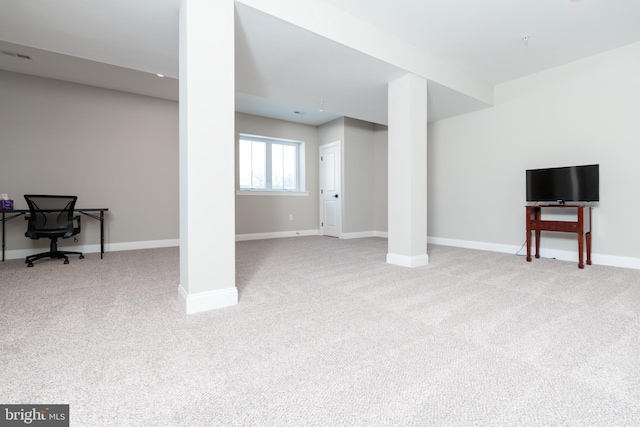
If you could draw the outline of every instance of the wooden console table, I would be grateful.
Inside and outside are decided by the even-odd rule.
[[[535,231],[535,258],[539,258],[540,236],[540,231],[551,231],[577,233],[578,237],[578,268],[584,269],[583,256],[584,241],[586,240],[586,261],[587,265],[591,265],[591,227],[592,207],[588,206],[554,205],[541,205],[537,206],[526,206],[526,240],[527,252],[526,261],[531,262],[531,243],[532,231]],[[541,214],[543,209],[577,209],[577,221],[541,220]],[[585,216],[585,209],[587,213]]]

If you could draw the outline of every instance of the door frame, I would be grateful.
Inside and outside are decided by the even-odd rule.
[[[338,238],[342,238],[342,224],[344,207],[342,166],[343,162],[342,155],[342,144],[341,139],[330,143],[320,145],[319,148],[318,164],[319,168],[318,182],[319,186],[318,190],[319,200],[319,235],[324,236],[324,196],[322,192],[323,177],[322,156],[323,149],[330,148],[337,146],[340,152],[340,163],[339,167],[340,173],[340,187],[339,191],[340,197],[340,220]]]

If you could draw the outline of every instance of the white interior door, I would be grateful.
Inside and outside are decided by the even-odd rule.
[[[321,209],[321,234],[327,236],[340,237],[341,231],[341,208],[342,204],[341,193],[341,153],[340,141],[325,145],[320,146],[320,177]]]

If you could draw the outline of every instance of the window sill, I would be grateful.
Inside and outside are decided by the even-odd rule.
[[[278,191],[273,191],[251,190],[236,190],[236,195],[241,196],[307,196],[310,194],[307,192],[300,192]]]

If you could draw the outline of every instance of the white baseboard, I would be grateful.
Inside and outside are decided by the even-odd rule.
[[[20,259],[26,258],[27,256],[39,253],[47,250],[47,248],[32,248],[34,249],[29,249],[7,250],[5,252],[5,260]],[[65,249],[68,250],[73,250],[71,249]]]
[[[133,242],[128,242],[105,244],[105,252],[147,249],[166,247],[175,247],[179,246],[180,239],[168,239],[166,240],[160,240]],[[25,258],[27,256],[47,251],[49,247],[42,247],[40,248],[35,248],[8,250],[5,253],[5,260]],[[90,244],[88,245],[66,245],[57,247],[63,251],[74,251],[81,252],[85,254],[92,253],[100,253],[100,244]]]
[[[238,292],[235,286],[229,288],[194,294],[188,294],[186,290],[180,284],[178,288],[179,299],[182,307],[186,314],[191,314],[236,305],[238,302]]]
[[[526,255],[526,248],[519,246],[490,243],[485,242],[471,241],[433,237],[428,237],[427,242],[432,244],[482,250],[504,253],[514,254],[518,253]],[[640,269],[640,258],[626,257],[592,253],[592,264],[635,269]],[[577,262],[577,250],[573,251],[544,248],[540,247],[540,256],[543,258],[550,258],[564,261]]]
[[[635,269],[640,269],[640,258],[626,257],[597,254],[592,254],[592,263],[595,264],[626,268]]]
[[[592,264],[635,269],[640,269],[640,259],[638,258],[616,256],[591,253]],[[559,250],[540,248],[540,256],[543,258],[551,258],[566,261],[577,262],[578,258],[577,248],[576,251]],[[583,258],[586,266],[586,252]],[[532,257],[535,250],[532,247]],[[524,253],[526,254],[526,249],[523,249]]]
[[[240,234],[236,235],[236,241],[243,241],[290,237],[311,236],[320,235],[320,230],[302,230],[300,231],[270,232],[264,233]],[[387,232],[375,231],[366,231],[364,232],[341,233],[339,239],[349,239],[373,237],[380,237],[387,238]]]
[[[339,239],[352,239],[363,238],[376,237],[380,237],[387,238],[387,232],[375,231],[362,231],[364,232],[359,232],[341,233]]]
[[[257,240],[279,238],[295,237],[304,236],[313,236],[319,234],[319,230],[306,230],[294,231],[274,232],[261,233],[241,234],[236,234],[236,241],[242,241]]]
[[[375,232],[373,231],[366,231],[362,232],[359,232],[341,233],[339,237],[341,239],[353,239],[362,238],[375,237]]]
[[[427,254],[415,256],[410,256],[388,253],[386,257],[387,263],[400,266],[405,267],[413,268],[427,265],[429,259]]]
[[[427,243],[438,245],[458,247],[482,250],[505,253],[511,253],[515,254],[521,247],[517,246],[507,245],[475,241],[471,241],[434,237],[427,237]]]
[[[168,239],[164,240],[143,241],[137,242],[128,242],[105,244],[105,251],[124,251],[129,250],[148,249],[155,248],[172,247],[176,247],[180,246],[180,239]],[[91,245],[96,247],[93,252],[99,252],[101,246],[97,245]]]
[[[427,242],[432,244],[515,254],[519,252],[526,253],[524,248],[520,246],[491,243],[434,237],[428,237]],[[166,247],[178,247],[180,239],[167,239],[165,240],[158,240],[134,242],[128,242],[105,244],[105,252],[147,249]],[[635,269],[640,269],[640,258],[618,256],[593,253],[592,258],[593,264]],[[319,235],[319,230],[301,230],[303,231],[263,233],[236,235],[236,241],[302,236]],[[558,250],[541,248],[541,256],[545,258],[553,258],[565,261],[577,261],[577,251]],[[27,249],[6,250],[5,255],[6,260],[26,258],[26,256],[45,251],[48,248],[31,248]],[[85,253],[100,253],[100,244],[90,244],[92,245],[60,246],[60,250],[79,251]],[[388,238],[388,232],[373,231],[371,232],[345,233],[340,237],[346,239],[368,237],[377,237]],[[413,262],[405,260],[403,262],[410,264]],[[399,265],[406,265],[400,263],[390,262]]]

